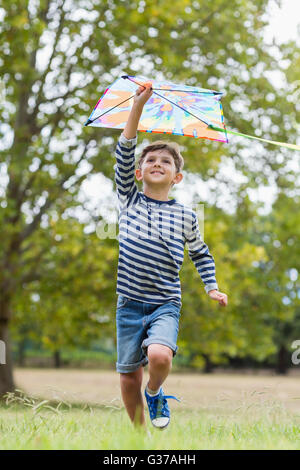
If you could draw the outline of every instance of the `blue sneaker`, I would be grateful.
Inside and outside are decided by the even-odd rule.
[[[170,419],[170,411],[168,406],[167,399],[174,399],[179,402],[181,401],[174,396],[165,396],[161,387],[158,394],[154,396],[149,395],[145,388],[145,395],[149,411],[151,421],[153,425],[158,428],[164,428],[169,425]]]

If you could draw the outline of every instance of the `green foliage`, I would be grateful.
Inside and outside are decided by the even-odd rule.
[[[87,346],[93,339],[104,338],[108,336],[114,336],[114,307],[115,298],[113,286],[115,278],[114,273],[117,268],[117,246],[109,241],[99,240],[94,232],[88,235],[84,233],[84,228],[76,220],[69,218],[50,222],[50,228],[44,234],[51,249],[44,257],[40,272],[40,279],[25,286],[14,297],[13,307],[15,314],[13,324],[13,332],[18,332],[24,325],[28,325],[27,332],[32,339],[41,342],[43,346],[54,352],[66,346],[72,347]],[[36,246],[41,247],[41,242],[37,241]]]

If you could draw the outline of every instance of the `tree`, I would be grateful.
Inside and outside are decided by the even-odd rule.
[[[264,274],[270,295],[274,302],[272,323],[273,329],[273,339],[275,347],[275,365],[278,373],[285,374],[291,365],[292,341],[300,339],[300,327],[299,274],[300,270],[299,257],[299,241],[300,227],[298,214],[299,196],[296,189],[280,192],[273,206],[273,212],[268,216],[263,218],[261,224],[262,230],[260,234],[270,261],[263,266]]]
[[[49,246],[53,240],[50,252],[44,259],[42,268],[40,268],[41,278],[38,282],[32,282],[15,293],[13,306],[14,316],[12,323],[12,338],[20,344],[26,339],[31,339],[39,343],[53,354],[56,364],[59,364],[60,351],[65,348],[88,347],[92,341],[114,336],[114,311],[111,307],[114,301],[115,293],[114,273],[117,267],[118,252],[116,244],[111,240],[99,239],[95,232],[88,234],[84,233],[85,225],[80,223],[74,218],[68,218],[53,222],[44,235],[49,238]],[[41,246],[43,240],[36,238],[35,246]],[[35,235],[41,237],[41,231]]]
[[[264,248],[253,240],[253,231],[256,226],[252,219],[257,209],[246,198],[243,203],[243,210],[241,206],[235,215],[227,215],[214,208],[207,208],[205,214],[205,240],[214,256],[216,265],[216,275],[220,290],[228,295],[229,302],[226,309],[220,307],[217,303],[213,303],[205,293],[199,275],[187,257],[182,273],[183,295],[183,315],[179,341],[183,354],[188,356],[191,366],[209,369],[214,365],[225,363],[229,357],[243,357],[250,356],[261,361],[275,351],[273,340],[273,329],[268,320],[273,318],[272,303],[265,285],[262,279],[263,273],[258,266],[268,260],[267,254]],[[244,211],[244,219],[240,215]]]

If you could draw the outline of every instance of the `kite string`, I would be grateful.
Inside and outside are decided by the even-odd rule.
[[[230,134],[243,137],[260,141],[268,143],[275,145],[284,147],[295,150],[300,150],[300,146],[298,145],[291,144],[277,141],[274,141],[262,138],[241,133],[233,131],[227,128],[225,131],[224,129],[211,125],[207,126],[214,130],[221,132],[226,132]]]

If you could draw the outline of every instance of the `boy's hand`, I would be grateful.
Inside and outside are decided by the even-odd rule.
[[[152,84],[151,82],[150,82],[143,83],[143,86],[139,86],[139,87],[136,92],[136,94],[134,98],[134,104],[138,105],[143,107],[144,105],[148,100],[151,96],[153,92],[152,88]]]
[[[208,292],[208,294],[213,300],[217,300],[221,306],[226,306],[228,301],[227,299],[227,295],[216,290],[212,290]]]
[[[152,86],[152,82],[147,82],[142,85],[144,86],[139,86],[134,97],[134,102],[124,129],[123,134],[127,139],[133,139],[136,135],[137,130],[141,114],[142,114],[143,108],[144,105],[153,93]]]

